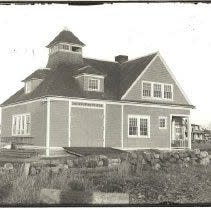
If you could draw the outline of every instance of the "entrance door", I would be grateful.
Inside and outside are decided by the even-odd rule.
[[[183,148],[188,147],[188,122],[186,118],[182,117],[173,117],[172,120],[172,142],[171,147],[174,148]]]
[[[103,147],[103,133],[104,127],[103,129],[104,123],[104,114],[103,109],[85,108],[76,107],[72,107],[71,110],[71,146],[74,147]]]

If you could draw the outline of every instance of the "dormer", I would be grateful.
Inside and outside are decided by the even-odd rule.
[[[49,69],[45,68],[46,69],[41,69],[37,70],[29,76],[22,81],[23,83],[24,81],[24,90],[25,94],[29,94],[30,93],[38,87],[45,78],[48,73],[49,73]]]
[[[95,68],[91,66],[86,66],[81,68],[76,71],[74,77],[79,83],[81,87],[84,91],[99,92],[104,92],[104,80],[106,75],[105,75],[99,71]]]
[[[70,31],[66,29],[64,29],[64,30],[60,32],[48,46],[46,46],[49,50],[49,57],[47,67],[51,67],[50,68],[58,66],[60,64],[83,64],[82,49],[85,45]]]

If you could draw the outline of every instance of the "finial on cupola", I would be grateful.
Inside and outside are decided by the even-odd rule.
[[[68,27],[66,26],[64,26],[63,29],[63,31],[69,31]]]

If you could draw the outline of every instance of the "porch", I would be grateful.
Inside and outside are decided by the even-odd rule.
[[[170,128],[171,136],[171,149],[190,149],[191,147],[191,125],[189,120],[189,116],[182,116],[172,115],[171,118],[171,130]]]

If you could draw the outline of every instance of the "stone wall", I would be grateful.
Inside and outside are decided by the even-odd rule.
[[[192,165],[200,165],[207,166],[210,162],[209,154],[205,151],[201,151],[198,149],[194,150],[167,151],[151,150],[139,150],[133,151],[126,153],[122,153],[121,155],[117,155],[116,158],[110,158],[103,155],[92,155],[84,157],[68,157],[57,159],[58,158],[50,159],[44,159],[29,163],[23,163],[21,167],[24,171],[25,175],[34,175],[38,174],[43,170],[49,173],[57,174],[63,171],[74,170],[82,172],[84,171],[97,172],[98,170],[102,170],[107,171],[113,169],[117,169],[119,165],[127,163],[131,167],[131,172],[138,169],[143,168],[143,166],[147,166],[151,167],[156,170],[157,170],[171,166],[173,164],[178,164],[183,166],[188,167]],[[13,170],[15,163],[5,163],[0,168],[0,172],[8,172]]]

